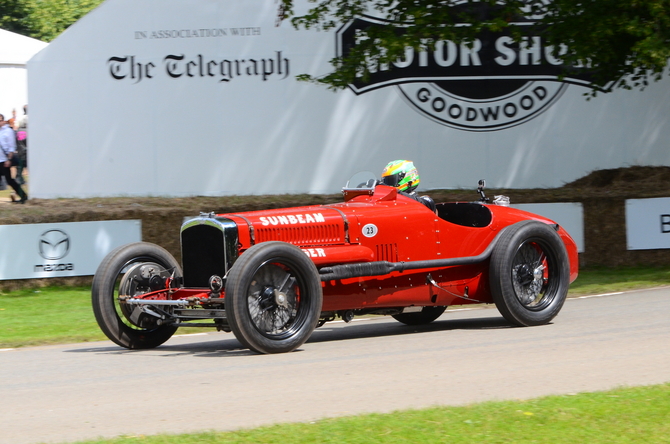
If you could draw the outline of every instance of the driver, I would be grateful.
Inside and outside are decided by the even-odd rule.
[[[382,184],[394,187],[402,194],[420,202],[426,206],[434,212],[437,210],[433,199],[428,196],[419,196],[415,191],[420,182],[420,177],[418,172],[412,161],[406,160],[396,160],[387,164],[381,175],[381,182]]]

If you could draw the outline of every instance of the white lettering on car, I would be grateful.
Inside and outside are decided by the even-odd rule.
[[[326,254],[323,248],[307,248],[307,249],[303,249],[303,251],[308,257],[313,258],[322,257],[326,257]]]
[[[314,213],[310,214],[303,214],[272,216],[264,216],[258,218],[263,226],[278,225],[289,225],[325,222],[325,218],[322,213]]]

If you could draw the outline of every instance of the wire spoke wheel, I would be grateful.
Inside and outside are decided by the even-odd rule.
[[[231,269],[226,282],[226,313],[231,329],[239,341],[245,346],[259,353],[278,353],[292,351],[304,343],[315,329],[319,319],[322,305],[322,289],[318,272],[314,264],[298,247],[282,242],[264,242],[250,248],[239,257]]]
[[[549,225],[536,221],[523,221],[508,227],[501,235],[492,253],[490,264],[490,281],[492,297],[501,314],[509,321],[516,325],[523,326],[540,325],[548,323],[558,314],[566,298],[569,285],[569,264],[564,244],[554,229]]]
[[[266,263],[255,273],[249,289],[248,300],[248,307],[251,320],[258,331],[267,337],[281,337],[291,334],[300,322],[296,323],[298,312],[300,287],[297,283],[297,279],[284,267],[271,263]]]
[[[549,282],[548,267],[548,262],[543,250],[541,244],[536,241],[529,241],[523,243],[519,248],[512,262],[512,282],[516,296],[521,304],[529,310],[538,310],[550,303],[551,292],[547,292]]]

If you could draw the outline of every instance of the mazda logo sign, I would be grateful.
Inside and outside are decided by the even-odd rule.
[[[67,233],[61,230],[50,230],[45,232],[40,236],[39,243],[39,252],[42,257],[47,260],[58,260],[64,257],[68,254],[70,247],[70,238]]]

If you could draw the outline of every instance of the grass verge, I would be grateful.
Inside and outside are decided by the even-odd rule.
[[[231,432],[209,432],[177,435],[127,436],[107,440],[85,441],[86,444],[125,444],[132,443],[161,444],[193,444],[197,443],[220,444],[265,443],[269,444],[346,443],[422,444],[437,443],[461,444],[536,443],[614,444],[621,443],[670,443],[670,384],[618,389],[613,391],[547,397],[526,401],[490,402],[462,407],[440,407],[421,410],[400,411],[389,414],[371,414],[303,423],[285,424]]]
[[[49,287],[37,289],[27,289],[0,294],[0,348],[12,348],[37,345],[97,341],[106,339],[99,329],[93,316],[90,299],[90,287],[69,288],[65,287]],[[569,296],[606,293],[670,285],[670,268],[641,267],[637,268],[583,270],[571,287]],[[210,329],[182,328],[179,333],[184,334],[200,331],[211,331]]]
[[[0,294],[0,348],[104,340],[105,337],[97,326],[92,312],[90,300],[90,288],[82,288],[49,287],[36,290],[21,290],[8,293]]]
[[[28,346],[98,341],[107,339],[96,323],[91,306],[91,287],[70,288],[66,287],[47,287],[33,290],[27,289],[0,294],[0,348],[12,348]],[[179,330],[180,335],[198,331],[213,331],[186,327]]]
[[[581,270],[577,280],[570,286],[569,296],[577,296],[591,294],[599,294],[665,286],[670,285],[670,267],[628,267],[624,268],[596,268]]]

